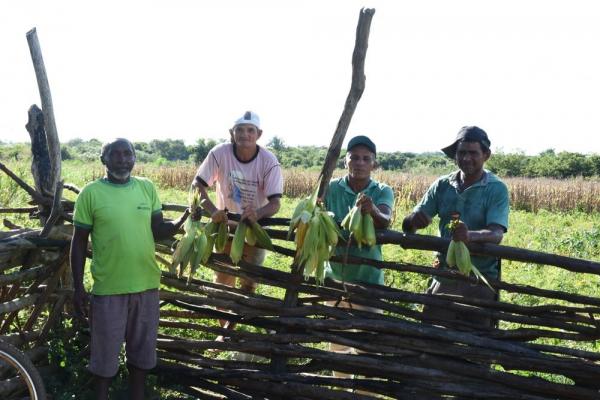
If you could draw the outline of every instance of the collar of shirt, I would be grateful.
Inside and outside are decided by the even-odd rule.
[[[348,178],[347,174],[344,178],[339,180],[339,185],[343,187],[346,192],[355,195],[362,192],[367,193],[372,187],[377,186],[377,183],[372,179],[370,179],[370,181],[366,188],[359,192],[358,193],[353,190],[349,185]]]
[[[476,182],[471,185],[467,188],[463,190],[461,186],[460,174],[460,170],[450,174],[449,180],[449,184],[455,188],[459,192],[475,187],[482,186],[486,186],[489,181],[489,174],[485,169],[481,178]]]

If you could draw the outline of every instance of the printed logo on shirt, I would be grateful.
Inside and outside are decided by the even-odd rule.
[[[150,208],[147,204],[143,203],[137,206],[137,210],[150,210]]]
[[[253,180],[245,178],[242,172],[238,170],[232,170],[229,175],[229,197],[239,208],[239,213],[247,204],[254,204],[257,194],[259,184],[258,180]]]

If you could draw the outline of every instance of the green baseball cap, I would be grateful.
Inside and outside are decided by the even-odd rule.
[[[372,153],[376,154],[376,146],[368,137],[363,135],[359,135],[352,138],[348,143],[347,147],[347,151],[349,151],[354,147],[359,146],[357,145],[362,145],[368,148]]]

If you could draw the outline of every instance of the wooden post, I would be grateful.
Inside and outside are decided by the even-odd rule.
[[[355,46],[352,59],[353,72],[350,91],[347,97],[344,108],[331,142],[328,151],[323,167],[320,174],[321,179],[318,197],[322,198],[325,196],[328,185],[340,154],[342,145],[353,115],[359,101],[365,88],[365,79],[364,67],[372,17],[375,13],[375,9],[362,8],[360,12],[358,25],[357,25]]]
[[[51,169],[51,187],[50,194],[54,193],[61,174],[61,151],[55,121],[52,101],[50,89],[46,72],[39,42],[35,27],[26,34],[26,35],[35,72],[42,105],[45,130]]]
[[[360,12],[356,33],[355,46],[352,59],[353,70],[351,88],[346,100],[345,106],[330,144],[328,152],[320,175],[321,181],[319,189],[319,197],[323,197],[326,192],[328,184],[336,165],[344,138],[357,105],[362,95],[365,86],[364,63],[365,60],[371,21],[375,11],[376,10],[363,8]],[[298,288],[302,282],[303,265],[297,265],[295,262],[292,266],[292,281],[294,286],[286,291],[284,299],[284,307],[296,307],[298,298]],[[277,355],[272,358],[271,365],[272,370],[276,372],[285,372],[286,366],[286,357]]]

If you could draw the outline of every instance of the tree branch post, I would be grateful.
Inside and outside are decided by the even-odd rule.
[[[26,35],[35,72],[43,111],[46,136],[51,167],[51,173],[52,193],[56,190],[57,185],[61,175],[61,149],[55,122],[52,99],[47,75],[37,34],[36,28],[32,28]]]

